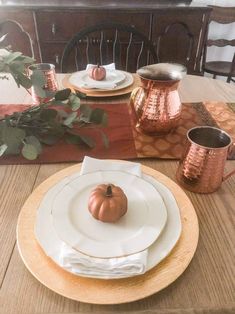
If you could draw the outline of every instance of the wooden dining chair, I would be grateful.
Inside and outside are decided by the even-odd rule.
[[[78,32],[67,44],[63,52],[61,63],[61,72],[65,73],[84,69],[88,63],[105,65],[114,62],[117,69],[132,72],[136,72],[137,69],[145,65],[152,63],[157,63],[158,59],[153,44],[145,35],[140,32],[133,26],[109,22],[85,28]]]
[[[31,57],[33,58],[35,57],[33,45],[33,41],[30,36],[30,34],[23,29],[22,25],[13,20],[2,20],[4,21],[0,21],[0,38],[4,38],[5,39],[0,42],[0,48],[4,47],[8,47],[14,51],[19,51],[26,55]]]
[[[234,81],[233,77],[235,77],[235,51],[234,53],[233,60],[229,61],[216,60],[214,61],[206,61],[207,53],[207,48],[212,46],[219,47],[222,49],[227,46],[235,47],[235,37],[230,40],[222,38],[214,39],[207,36],[207,40],[205,45],[203,61],[203,71],[212,74],[215,79],[217,75],[219,76],[223,76],[227,77],[227,82]],[[229,24],[235,22],[235,7],[225,7],[211,6],[213,9],[212,14],[211,12],[210,22],[216,22],[222,24]],[[210,23],[208,28],[210,29]]]

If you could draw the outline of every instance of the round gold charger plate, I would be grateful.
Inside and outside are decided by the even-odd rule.
[[[129,86],[128,87],[116,90],[108,91],[86,90],[88,89],[78,88],[76,87],[71,84],[70,85],[69,79],[70,75],[66,75],[62,81],[62,83],[65,88],[69,88],[73,90],[77,90],[81,92],[86,94],[89,97],[111,97],[123,95],[127,94],[132,92],[133,89],[139,86],[140,86],[140,81],[139,77],[135,74],[133,74],[133,83]]]
[[[34,227],[37,209],[44,195],[52,186],[65,177],[70,175],[80,170],[81,164],[78,164],[58,172],[50,177],[37,187],[29,197],[25,203],[19,215],[17,227],[17,243],[21,257],[29,271],[44,285],[50,289],[61,295],[71,299],[83,302],[95,304],[119,304],[138,300],[151,295],[170,285],[173,282],[182,274],[189,264],[195,252],[198,242],[199,230],[197,216],[191,202],[183,190],[175,183],[163,174],[148,167],[142,165],[142,171],[147,174],[152,176],[165,185],[171,190],[175,197],[179,207],[180,211],[182,226],[182,233],[176,245],[169,255],[159,264],[144,274],[130,278],[105,280],[81,277],[72,274],[61,268],[48,257],[46,255],[37,242],[34,235]]]

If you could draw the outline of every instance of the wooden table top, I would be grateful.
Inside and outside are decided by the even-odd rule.
[[[16,228],[17,220],[20,210],[27,198],[36,187],[47,178],[58,171],[72,165],[67,163],[62,164],[24,165],[0,165],[0,250],[1,254],[0,273],[0,314],[31,313],[65,313],[69,314],[76,313],[127,313],[200,314],[210,313],[223,314],[235,312],[235,302],[234,293],[235,289],[234,244],[235,175],[226,180],[216,193],[204,195],[196,194],[186,191],[195,208],[199,221],[200,234],[198,247],[194,257],[187,269],[173,284],[156,294],[144,299],[130,303],[118,305],[93,305],[74,301],[63,297],[51,291],[38,282],[25,267],[20,257],[16,244]],[[181,82],[179,90],[182,102],[195,102],[207,100],[218,100],[230,102],[235,102],[235,85],[207,78],[192,76],[188,76]],[[0,103],[30,103],[30,97],[24,90],[20,90],[10,81],[0,82],[1,90]],[[142,164],[153,168],[163,173],[175,181],[175,174],[177,167],[177,161],[150,159],[140,159]],[[235,168],[235,161],[227,161],[225,172],[230,171]],[[129,95],[116,99],[127,99]],[[107,100],[115,102],[116,98]],[[59,75],[60,82],[63,76]]]

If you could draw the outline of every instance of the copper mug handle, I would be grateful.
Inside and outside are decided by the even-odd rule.
[[[227,174],[222,177],[222,181],[224,181],[231,177],[231,176],[235,174],[235,169],[233,170]],[[228,156],[230,154],[235,146],[235,143],[232,143],[229,148],[228,151]]]

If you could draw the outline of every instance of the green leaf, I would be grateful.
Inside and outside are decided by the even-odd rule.
[[[58,100],[52,100],[51,103],[52,105],[59,106],[65,106],[65,105],[62,101]]]
[[[20,151],[20,147],[22,144],[22,142],[26,135],[25,131],[22,129],[21,129],[14,127],[10,127],[6,126],[2,128],[0,133],[1,135],[2,142],[7,145],[7,150],[4,152],[7,154],[18,154]]]
[[[67,126],[71,125],[76,118],[77,118],[77,114],[76,112],[72,112],[72,113],[68,115],[68,116],[63,122],[63,124]]]
[[[15,80],[17,83],[18,84],[22,86],[27,89],[28,89],[32,86],[32,82],[31,81],[27,76],[22,73],[18,72],[20,73],[15,74],[14,76]]]
[[[42,136],[39,138],[40,142],[45,144],[48,145],[53,145],[55,144],[60,140],[61,136],[57,136],[52,134],[48,134],[44,136]]]
[[[86,98],[86,94],[79,91],[76,91],[76,95],[81,99],[85,99]]]
[[[71,92],[72,91],[68,88],[63,90],[58,91],[55,95],[55,100],[58,100],[63,101],[67,99],[68,99],[69,96]]]
[[[17,62],[23,63],[26,64],[31,64],[36,61],[32,58],[24,55],[22,55],[17,58]]]
[[[3,42],[7,36],[9,34],[4,34],[4,35],[0,37],[0,42]]]
[[[9,67],[11,72],[18,73],[20,72],[23,73],[25,69],[25,65],[23,63],[15,62],[9,65]]]
[[[67,133],[66,136],[65,140],[66,140],[67,143],[72,144],[76,144],[74,145],[78,144],[76,145],[82,144],[82,141],[79,135],[71,134]]]
[[[69,114],[63,110],[57,110],[58,115],[62,118],[64,119],[68,117]]]
[[[36,137],[32,135],[25,137],[25,141],[26,143],[31,145],[34,146],[37,151],[38,154],[41,154],[42,150],[42,147],[40,142],[37,137]]]
[[[62,137],[64,135],[65,131],[65,129],[61,123],[55,120],[50,120],[48,123],[49,126],[51,126],[51,130],[50,128],[47,132],[47,134],[54,135],[58,137]]]
[[[2,144],[1,146],[0,144],[0,156],[2,156],[5,152],[6,151],[8,146],[6,144]]]
[[[54,109],[43,109],[40,114],[40,118],[45,121],[47,121],[55,119],[57,116],[57,111]]]
[[[29,160],[34,160],[38,157],[38,153],[36,147],[30,144],[25,144],[23,147],[21,152],[24,157]]]
[[[93,139],[91,137],[84,135],[80,135],[81,141],[90,148],[94,148],[95,147],[95,143]]]
[[[10,64],[12,62],[20,56],[23,54],[20,52],[10,52],[12,53],[8,53],[10,54],[4,57],[4,61],[6,64]]]
[[[104,112],[105,111],[99,108],[94,109],[91,113],[90,118],[90,122],[97,124],[103,125],[103,126],[107,125],[107,114]]]
[[[93,139],[91,137],[84,135],[75,134],[67,132],[66,137],[66,142],[72,144],[79,145],[84,144],[90,148],[94,148],[95,147],[95,143]]]
[[[106,149],[107,148],[109,147],[109,140],[107,136],[104,132],[101,131],[102,140]]]
[[[69,97],[69,102],[70,108],[74,111],[78,110],[80,107],[80,100],[75,94],[71,94]]]
[[[81,104],[80,111],[82,115],[86,116],[90,116],[90,115],[92,111],[91,107],[89,105],[85,104]]]

